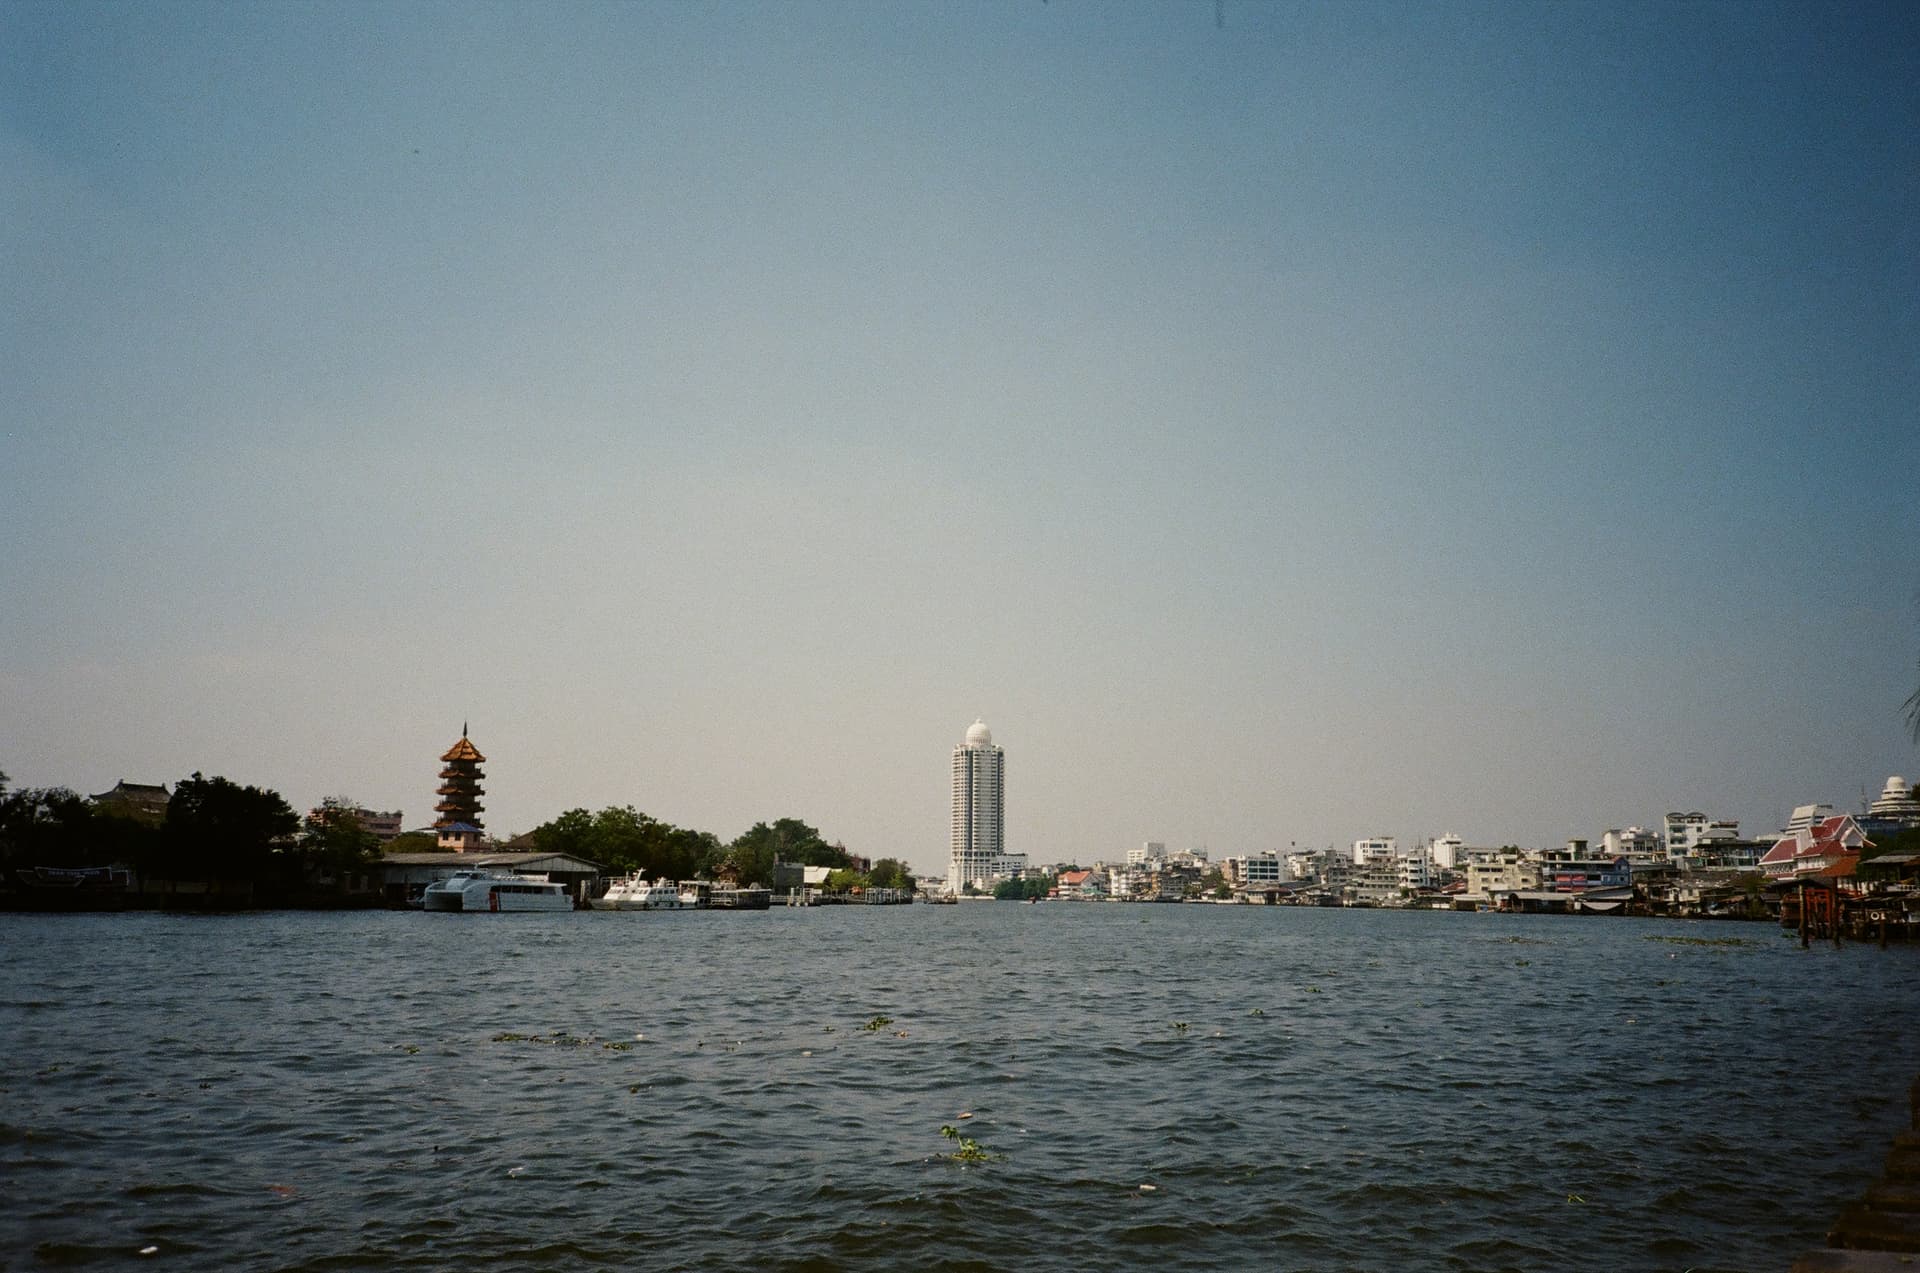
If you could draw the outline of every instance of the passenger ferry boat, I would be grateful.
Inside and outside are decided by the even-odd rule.
[[[423,910],[454,912],[465,911],[563,911],[572,909],[572,901],[564,885],[550,881],[546,875],[525,875],[482,869],[464,869],[427,886],[422,896]]]
[[[684,901],[680,886],[668,880],[646,881],[641,873],[637,871],[631,875],[615,881],[595,904],[597,908],[613,910],[656,910],[692,908]]]

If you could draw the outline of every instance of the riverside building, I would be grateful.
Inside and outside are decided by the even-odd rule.
[[[968,884],[991,877],[995,861],[1004,858],[1004,755],[1001,748],[993,744],[991,730],[979,718],[967,731],[963,743],[954,749],[951,762],[952,790],[951,843],[947,885],[949,894],[958,896]]]

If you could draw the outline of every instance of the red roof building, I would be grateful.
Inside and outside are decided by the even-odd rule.
[[[1792,835],[1782,837],[1760,860],[1761,870],[1771,879],[1795,878],[1818,875],[1852,857],[1857,862],[1860,851],[1871,844],[1852,815],[1837,815],[1823,819]]]

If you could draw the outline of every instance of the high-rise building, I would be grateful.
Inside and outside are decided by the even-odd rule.
[[[958,896],[970,882],[990,876],[994,860],[1004,856],[1003,795],[1004,754],[993,742],[991,732],[982,720],[976,720],[952,754],[952,813],[950,862],[947,881],[949,892]]]

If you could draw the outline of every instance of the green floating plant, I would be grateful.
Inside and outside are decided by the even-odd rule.
[[[943,1137],[957,1141],[957,1150],[946,1156],[954,1161],[965,1162],[979,1162],[991,1160],[992,1155],[978,1144],[975,1139],[963,1136],[957,1128],[949,1124],[942,1126],[940,1130]]]
[[[882,1015],[875,1015],[864,1024],[861,1029],[868,1032],[877,1032],[891,1024],[893,1020],[890,1016]]]

